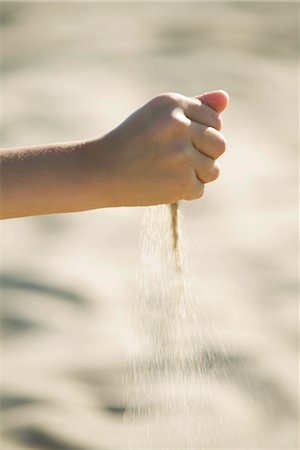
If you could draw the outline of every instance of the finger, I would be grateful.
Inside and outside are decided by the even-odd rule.
[[[229,103],[229,96],[226,92],[222,90],[217,90],[219,91],[214,91],[205,93],[195,97],[219,113],[225,110]]]
[[[226,149],[226,143],[225,139],[221,133],[215,129],[211,127],[207,127],[201,124],[195,122],[191,122],[190,129],[191,140],[194,147],[198,150],[212,159],[216,159],[224,153]]]
[[[220,117],[218,113],[204,103],[199,100],[199,99],[188,97],[178,94],[178,101],[183,110],[185,115],[191,120],[219,130],[221,129],[222,122]]]
[[[197,177],[201,182],[206,183],[211,182],[217,179],[220,173],[220,169],[218,164],[212,159],[206,156],[201,153],[194,150],[194,167]]]
[[[184,200],[194,200],[200,198],[201,198],[204,193],[205,188],[203,183],[195,176],[195,178],[193,182],[192,187],[189,194]]]

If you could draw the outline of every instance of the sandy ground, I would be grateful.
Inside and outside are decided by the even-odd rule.
[[[297,212],[298,74],[298,4],[285,2],[167,3],[75,3],[10,3],[1,3],[3,49],[2,72],[3,99],[3,144],[7,146],[41,143],[97,136],[115,126],[134,109],[160,91],[174,91],[192,95],[217,88],[227,89],[231,97],[231,106],[224,116],[224,131],[230,148],[222,160],[223,174],[219,181],[209,187],[203,200],[181,205],[186,218],[183,234],[192,249],[190,257],[196,294],[204,305],[214,332],[227,350],[214,349],[226,365],[229,377],[217,371],[206,405],[200,405],[204,425],[208,414],[216,429],[204,443],[201,429],[192,430],[197,450],[217,448],[235,449],[298,449],[298,399]],[[119,450],[128,448],[127,429],[123,422],[124,411],[122,377],[126,353],[138,338],[128,315],[135,300],[135,276],[139,261],[139,233],[144,208],[119,208],[74,214],[37,217],[5,221],[2,225],[3,257],[2,271],[3,407],[2,450]],[[151,440],[142,444],[137,422],[135,447],[152,449]],[[174,431],[172,448],[183,449],[178,432]],[[207,326],[207,321],[199,316],[199,328]],[[213,434],[218,435],[223,444],[215,444]]]

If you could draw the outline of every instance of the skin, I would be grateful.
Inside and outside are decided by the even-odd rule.
[[[0,150],[1,162],[1,218],[9,218],[33,215],[80,211],[105,207],[130,206],[139,206],[174,203],[180,200],[191,200],[199,198],[204,194],[204,184],[215,180],[219,175],[220,169],[215,160],[225,152],[226,142],[221,133],[222,120],[220,114],[228,104],[228,95],[222,91],[216,91],[193,98],[174,93],[160,94],[138,109],[117,127],[102,137],[92,140],[32,147],[4,149]]]

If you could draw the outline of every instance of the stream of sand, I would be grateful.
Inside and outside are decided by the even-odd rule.
[[[126,377],[126,385],[131,387],[127,394],[127,407],[126,420],[128,427],[137,422],[142,425],[141,430],[145,449],[171,449],[190,450],[198,444],[194,441],[195,429],[202,430],[202,443],[208,444],[208,438],[204,434],[210,435],[209,443],[212,443],[211,423],[199,423],[199,416],[203,411],[199,410],[199,404],[206,405],[209,392],[209,387],[202,377],[201,356],[199,352],[199,341],[201,334],[197,321],[196,303],[188,284],[188,275],[184,262],[180,224],[180,210],[177,203],[169,206],[163,205],[148,208],[144,218],[141,247],[141,262],[137,279],[138,293],[134,317],[141,337],[136,344],[135,354],[131,359],[130,367]],[[130,437],[130,449],[141,449],[141,439],[135,428]]]

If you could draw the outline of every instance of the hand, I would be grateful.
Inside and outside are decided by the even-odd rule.
[[[56,213],[82,211],[96,208],[131,205],[135,206],[174,203],[182,199],[191,200],[203,196],[204,184],[217,178],[219,174],[219,168],[215,161],[225,150],[225,140],[219,131],[221,127],[220,112],[225,109],[228,103],[228,95],[222,91],[217,91],[194,98],[189,98],[179,94],[161,94],[151,100],[131,115],[118,127],[99,139],[25,147],[0,149],[1,177],[1,204],[0,217],[5,218]]]
[[[220,131],[222,125],[220,114],[226,107],[228,103],[228,95],[222,91],[217,91],[193,98],[174,93],[160,94],[132,114],[115,129],[102,138],[105,152],[101,154],[100,163],[103,172],[103,162],[104,160],[106,178],[110,180],[109,187],[111,199],[110,206],[136,206],[173,203],[183,199],[190,200],[200,198],[204,191],[204,184],[215,180],[219,175],[220,170],[218,165],[215,161],[225,150],[226,145],[225,140]]]

